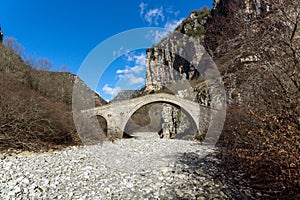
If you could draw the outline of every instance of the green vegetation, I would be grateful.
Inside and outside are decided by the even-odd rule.
[[[195,20],[190,17],[184,20],[180,26],[176,28],[176,30],[186,34],[189,36],[196,37],[203,36],[205,33],[205,28],[204,28],[206,21],[206,19],[210,16],[211,12],[207,7],[204,7],[204,8],[198,11],[192,11],[190,15],[193,16],[195,16]],[[194,21],[196,21],[200,24],[196,27],[193,26]],[[185,28],[187,29],[186,33],[184,29]]]
[[[199,26],[195,29],[197,30],[191,29],[189,29],[186,34],[189,36],[195,37],[199,36],[203,36],[205,34],[205,30],[204,26],[200,25],[202,26]]]

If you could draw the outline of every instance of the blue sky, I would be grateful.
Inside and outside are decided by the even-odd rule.
[[[53,62],[56,68],[65,65],[69,66],[72,72],[76,74],[86,58],[94,48],[102,42],[117,34],[133,29],[145,27],[159,27],[171,30],[183,19],[187,17],[192,10],[198,10],[204,6],[211,7],[213,0],[190,0],[186,1],[178,0],[130,0],[126,1],[116,0],[105,1],[95,0],[11,0],[7,1],[1,1],[0,12],[0,24],[6,37],[14,37],[24,47],[27,56],[47,58]],[[112,53],[115,60],[108,66],[96,66],[105,69],[99,80],[98,87],[90,86],[98,91],[103,98],[109,100],[122,89],[134,89],[141,88],[145,82],[145,49],[140,49],[128,52],[128,49],[122,49],[122,45]],[[89,82],[86,76],[81,77],[85,82]],[[100,54],[98,59],[102,59]]]

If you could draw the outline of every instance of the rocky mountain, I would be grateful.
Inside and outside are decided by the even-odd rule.
[[[119,92],[118,95],[113,98],[110,102],[116,102],[120,101],[132,99],[131,98],[136,95],[137,91],[135,90],[123,90]]]
[[[156,92],[165,90],[178,96],[197,102],[202,105],[216,107],[214,108],[222,107],[225,101],[225,94],[222,90],[221,78],[214,63],[204,46],[205,26],[207,20],[211,13],[206,7],[199,11],[192,11],[189,17],[184,20],[176,29],[175,31],[161,41],[156,45],[146,51],[147,55],[146,60],[146,84],[145,91],[152,92]],[[173,106],[173,108],[162,110],[164,123],[162,128],[164,132],[173,134],[177,133],[179,138],[189,132],[189,137],[195,136],[201,138],[204,133],[208,128],[208,122],[203,122],[203,130],[196,130],[189,122],[189,118],[179,109]],[[180,120],[170,120],[175,111],[180,114]]]
[[[205,51],[202,46],[202,42],[204,34],[204,26],[210,11],[206,8],[199,11],[193,11],[188,18],[183,21],[181,25],[177,27],[176,31],[153,47],[147,50],[146,69],[147,69],[146,78],[146,90],[158,90],[167,85],[177,82],[182,79],[193,80],[199,77],[199,70],[196,68],[200,57],[202,57]],[[193,37],[197,35],[197,39]],[[195,40],[199,40],[196,43]]]
[[[296,198],[300,187],[299,174],[300,161],[299,157],[300,141],[300,64],[300,6],[297,0],[215,0],[213,9],[209,11],[205,9],[198,12],[194,12],[170,35],[152,48],[147,50],[147,78],[146,89],[155,91],[164,86],[171,89],[175,94],[180,90],[173,90],[172,86],[185,79],[186,88],[194,88],[193,98],[201,104],[209,105],[218,92],[209,91],[210,86],[216,83],[209,83],[214,77],[209,71],[207,66],[210,62],[207,55],[212,58],[219,71],[226,90],[227,102],[227,117],[221,137],[219,141],[219,145],[228,149],[224,155],[224,165],[228,166],[228,171],[235,170],[240,170],[252,177],[253,189],[264,193],[265,197],[285,198],[289,195]]]

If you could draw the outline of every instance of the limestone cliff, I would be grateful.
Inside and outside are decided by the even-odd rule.
[[[245,17],[251,19],[255,18],[265,13],[270,11],[272,8],[272,4],[273,3],[268,0],[245,0],[239,1],[239,4],[234,4],[237,3],[231,0],[214,0],[213,6],[213,10],[214,14],[222,15],[228,8],[229,10],[228,5],[229,5],[238,12],[245,14]],[[235,7],[238,6],[240,7]]]
[[[153,47],[147,50],[146,69],[147,69],[146,76],[146,90],[158,90],[165,86],[179,81],[184,79],[189,80],[193,80],[199,77],[199,69],[197,69],[199,59],[201,58],[205,51],[201,44],[203,39],[204,29],[204,25],[209,14],[209,10],[206,8],[200,11],[193,11],[188,18],[183,21],[182,24],[177,27],[175,32],[171,34]]]
[[[221,82],[221,77],[218,77],[218,71],[211,57],[205,49],[205,30],[206,22],[210,17],[211,11],[204,7],[201,11],[192,11],[189,17],[188,17],[177,27],[175,31],[156,45],[147,50],[146,67],[146,90],[151,91],[161,90],[163,88],[168,88],[172,93],[197,102],[202,105],[209,106],[214,103],[214,107],[223,107],[224,99],[219,87]]]
[[[156,45],[146,51],[147,55],[146,62],[146,90],[151,91],[156,91],[165,87],[169,88],[180,81],[189,80],[184,83],[190,85],[194,91],[188,98],[199,102],[200,104],[209,105],[211,100],[209,96],[208,84],[202,81],[207,80],[207,58],[205,58],[206,51],[213,57],[217,58],[223,55],[226,55],[229,50],[234,48],[239,49],[242,43],[234,41],[241,38],[240,30],[244,28],[239,25],[244,22],[244,24],[251,23],[248,21],[253,21],[260,16],[266,15],[272,8],[270,1],[264,0],[246,0],[242,1],[234,0],[215,0],[211,10],[204,8],[198,11],[192,11],[188,17],[177,27],[175,31],[161,41]],[[231,60],[238,59],[246,61],[252,61],[256,59],[255,55],[249,55],[244,51],[242,58],[237,58],[234,54]],[[235,83],[232,83],[227,89],[228,101],[231,102],[232,98],[232,89]],[[175,94],[183,89],[171,88]],[[219,66],[222,73],[222,66]]]

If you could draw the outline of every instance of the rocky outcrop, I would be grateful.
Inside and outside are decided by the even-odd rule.
[[[204,47],[204,26],[210,14],[209,10],[205,8],[199,11],[193,11],[188,18],[183,21],[182,24],[177,27],[175,31],[156,45],[147,50],[146,67],[146,91],[155,91],[166,89],[177,96],[197,102],[202,105],[220,107],[224,106],[224,94],[218,90],[218,86],[220,86],[221,80],[213,62]],[[162,112],[162,136],[175,137],[179,133],[195,134],[198,130],[191,130],[190,120],[180,111],[169,105],[164,105]],[[179,114],[174,118],[174,112]]]
[[[177,134],[180,121],[179,122],[180,117],[179,115],[180,111],[176,108],[168,104],[163,104],[162,109],[162,118],[163,120],[162,125],[162,129],[160,135],[163,138],[175,138],[176,134]]]
[[[196,37],[200,37],[204,35],[205,33],[205,26],[207,19],[208,18],[210,14],[210,10],[206,7],[204,7],[204,8],[198,11],[192,11],[188,17],[176,28],[176,32],[177,31],[188,36]]]
[[[175,31],[156,45],[147,50],[146,67],[146,90],[151,91],[161,90],[164,87],[169,89],[172,93],[197,102],[202,105],[208,106],[221,107],[224,105],[224,94],[221,88],[222,82],[219,72],[211,57],[205,49],[204,35],[205,31],[196,31],[204,29],[206,21],[207,21],[210,15],[210,11],[205,8],[199,11],[193,11],[187,19],[182,22],[182,24],[177,27]]]
[[[164,43],[162,43],[157,47],[152,48],[147,50],[146,69],[147,69],[146,76],[146,90],[158,90],[165,86],[178,82],[180,80],[193,80],[199,76],[199,70],[195,67],[196,61],[193,62],[193,58],[189,57],[193,54],[188,52],[181,47],[188,45],[196,52],[194,60],[203,55],[203,51],[201,50],[202,46],[194,46],[188,37],[184,37],[179,43],[175,36],[174,38],[167,38]],[[191,60],[191,62],[188,61]]]
[[[214,0],[213,7],[212,11],[213,9],[214,16],[218,15],[222,15],[228,11],[228,9],[233,9],[237,12],[243,13],[245,17],[245,19],[253,19],[263,14],[268,12],[272,9],[272,5],[270,1],[266,0],[245,0],[241,1],[229,0]],[[228,8],[228,6],[230,6],[233,8]],[[239,2],[238,3],[238,4],[235,3]]]
[[[204,25],[209,14],[209,10],[205,9],[198,11],[193,11],[188,18],[183,21],[182,24],[177,27],[175,32],[169,35],[169,36],[153,47],[147,50],[146,69],[146,90],[158,90],[165,86],[176,83],[180,80],[193,80],[199,77],[201,70],[199,67],[199,62],[205,51],[202,45],[204,30]]]

